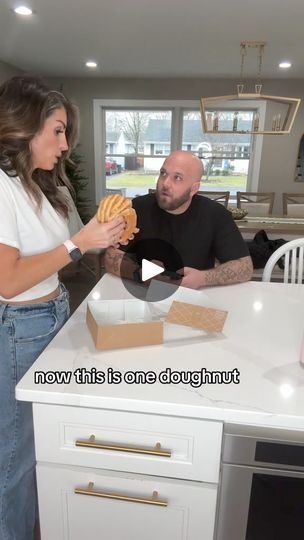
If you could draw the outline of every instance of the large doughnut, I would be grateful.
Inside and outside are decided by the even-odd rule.
[[[126,244],[139,230],[136,226],[137,216],[130,200],[119,194],[114,195],[110,195],[101,200],[97,212],[97,218],[100,223],[105,223],[110,221],[119,215],[123,216],[126,222],[126,226],[118,243]]]
[[[125,243],[129,241],[131,236],[137,233],[140,230],[136,227],[137,217],[136,213],[133,207],[125,209],[121,212],[126,222],[126,227],[122,234],[120,241],[121,243]]]

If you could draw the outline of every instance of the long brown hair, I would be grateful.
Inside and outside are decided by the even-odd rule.
[[[12,177],[19,177],[25,190],[37,204],[37,209],[41,208],[43,192],[57,212],[67,218],[68,212],[68,205],[64,196],[57,188],[58,183],[64,184],[71,188],[70,183],[65,173],[65,163],[78,142],[79,123],[78,108],[73,104],[60,92],[50,89],[40,78],[28,75],[21,75],[10,79],[0,86],[0,168],[8,175]],[[32,158],[30,144],[35,135],[41,131],[47,118],[57,109],[63,107],[66,111],[67,117],[66,138],[69,149],[64,152],[52,171],[37,169],[32,174]]]

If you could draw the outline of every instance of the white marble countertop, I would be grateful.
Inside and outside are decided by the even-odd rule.
[[[17,386],[16,394],[18,399],[27,401],[75,406],[112,409],[217,420],[236,423],[295,429],[304,429],[304,369],[299,362],[300,351],[304,326],[304,286],[254,282],[231,286],[209,288],[201,291],[191,291],[179,288],[183,301],[189,295],[188,300],[194,303],[229,311],[222,335],[207,336],[185,327],[165,324],[165,339],[162,345],[104,351],[97,351],[85,322],[87,301],[94,299],[120,299],[130,297],[119,279],[106,274],[101,280]],[[162,384],[158,381],[152,384],[111,384],[107,382],[100,384],[80,384],[75,381],[74,371],[81,367],[91,374],[96,370],[105,374],[107,379],[110,368],[118,371],[123,378],[128,371],[154,371],[158,379],[159,373],[169,368],[173,371],[199,371],[203,368],[209,371],[231,371],[237,368],[240,373],[240,384],[204,384],[199,387],[193,387],[189,384]],[[34,384],[34,372],[41,371],[46,372],[63,370],[72,374],[70,384]]]

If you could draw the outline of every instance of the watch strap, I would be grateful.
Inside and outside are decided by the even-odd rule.
[[[70,253],[75,249],[80,249],[69,239],[67,240],[62,244],[66,247],[66,248],[69,254]]]
[[[67,250],[69,254],[72,261],[77,261],[81,259],[83,255],[80,249],[70,240],[66,240],[63,244]]]

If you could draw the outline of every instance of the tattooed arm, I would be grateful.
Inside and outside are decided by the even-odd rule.
[[[106,271],[120,277],[123,277],[129,279],[133,279],[134,270],[138,269],[138,264],[129,256],[124,252],[118,249],[110,247],[106,250],[105,257],[105,265]]]
[[[184,277],[182,280],[181,285],[185,287],[196,289],[206,286],[227,285],[244,282],[251,279],[253,269],[251,257],[247,256],[239,259],[233,260],[220,264],[214,268],[209,270],[198,270],[193,268],[185,267],[183,270]]]

